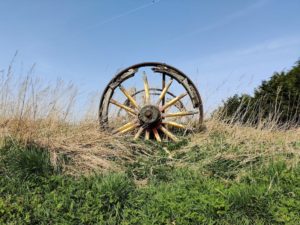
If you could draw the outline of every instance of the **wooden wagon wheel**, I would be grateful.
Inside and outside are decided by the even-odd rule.
[[[139,139],[144,134],[145,140],[148,140],[152,137],[161,143],[162,137],[166,137],[176,142],[179,140],[178,136],[182,135],[182,132],[173,132],[173,130],[194,130],[200,128],[203,122],[203,107],[200,95],[196,87],[193,83],[184,73],[173,67],[166,64],[151,62],[134,65],[123,70],[114,77],[105,89],[100,102],[99,113],[100,128],[112,131],[115,134],[125,134],[129,133],[134,135],[135,140]],[[136,93],[131,93],[122,85],[125,81],[142,75],[144,89],[138,93],[143,93],[143,104],[139,103],[135,98]],[[126,123],[117,128],[112,126],[108,120],[114,121],[109,112],[109,107],[113,105],[125,111],[128,115]],[[166,102],[166,97],[167,93],[171,93],[170,88],[175,80],[186,91]],[[144,70],[151,69],[155,76],[161,76],[161,88],[151,88],[147,75]],[[185,105],[183,110],[172,112],[171,108],[177,105],[183,105],[182,101],[185,97],[189,99],[191,110],[187,111]],[[193,127],[188,127],[184,124],[173,120],[185,117],[193,117]],[[117,89],[126,97],[126,103],[120,103],[114,96]],[[157,90],[160,92],[156,101],[151,100],[151,90]]]

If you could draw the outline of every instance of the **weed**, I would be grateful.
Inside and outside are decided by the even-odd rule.
[[[176,143],[173,143],[171,142],[167,144],[167,149],[170,151],[172,151],[180,149],[183,147],[188,145],[189,143],[190,142],[186,139],[184,139]]]
[[[2,156],[1,160],[4,167],[11,176],[17,176],[23,180],[30,179],[34,179],[38,177],[46,177],[53,174],[58,171],[52,165],[50,159],[50,154],[48,150],[37,145],[33,143],[29,143],[25,145],[21,145],[20,143],[15,140],[9,140],[7,139],[5,144],[3,148],[2,148],[0,152]]]
[[[234,179],[236,176],[238,169],[239,171],[240,165],[240,161],[239,161],[235,159],[228,159],[223,157],[219,157],[210,163],[205,166],[205,168],[213,175],[211,176],[221,177],[227,179]]]

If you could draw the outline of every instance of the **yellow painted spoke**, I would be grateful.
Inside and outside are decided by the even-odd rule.
[[[164,111],[169,108],[173,105],[175,104],[187,95],[187,93],[183,94],[181,94],[181,95],[175,98],[168,102],[163,106],[161,111]]]
[[[178,142],[179,141],[178,138],[167,129],[165,127],[161,126],[160,129],[163,133],[175,142]]]
[[[141,126],[140,128],[136,134],[134,138],[134,140],[138,140],[139,139],[141,135],[144,130],[143,126],[142,128]]]
[[[148,104],[150,103],[150,92],[149,85],[146,73],[144,71],[144,75],[143,78],[144,82],[145,98],[145,103]]]
[[[163,124],[175,127],[178,128],[185,129],[187,128],[183,125],[172,121],[164,121]]]
[[[125,96],[127,97],[130,102],[135,108],[139,109],[139,107],[136,101],[135,100],[127,91],[123,86],[120,86],[120,89]]]
[[[155,128],[154,127],[153,132],[155,137],[158,142],[161,142],[162,141],[157,129]]]
[[[136,121],[132,121],[128,123],[119,128],[118,128],[112,132],[115,134],[116,133],[124,132],[123,131],[136,124]]]
[[[145,140],[149,140],[150,138],[150,132],[147,130],[146,129],[145,136]]]
[[[170,81],[165,87],[162,91],[160,96],[159,97],[159,101],[158,99],[157,105],[159,105],[165,96],[169,89],[173,81],[173,79],[170,80]]]
[[[136,114],[137,116],[137,112],[133,109],[116,101],[116,100],[111,99],[110,102],[111,103],[123,109],[129,113],[130,114],[135,116]]]
[[[138,126],[139,128],[139,124],[137,123],[135,124],[134,124],[130,126],[126,129],[123,130],[118,133],[120,134],[124,134],[133,130],[137,128]]]
[[[184,111],[186,112],[171,113],[169,113],[163,116],[166,118],[171,117],[181,117],[194,115],[199,113],[197,112],[190,112]]]

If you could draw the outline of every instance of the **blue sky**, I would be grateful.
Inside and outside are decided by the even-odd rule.
[[[36,75],[54,80],[58,77],[68,81],[73,81],[80,89],[81,98],[85,98],[90,91],[102,91],[113,75],[121,68],[144,61],[160,61],[173,65],[188,74],[197,85],[204,100],[206,111],[212,109],[227,97],[235,93],[252,93],[254,88],[264,80],[269,78],[273,72],[289,69],[300,57],[300,0],[230,0],[226,1],[216,0],[204,1],[196,0],[52,0],[0,0],[0,69],[6,69],[14,53],[18,51],[16,67],[29,68],[33,63],[37,64]]]

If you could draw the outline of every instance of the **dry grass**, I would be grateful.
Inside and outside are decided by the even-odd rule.
[[[300,140],[300,128],[286,129],[263,129],[255,127],[239,125],[240,124],[228,124],[214,119],[206,120],[207,131],[205,134],[195,135],[197,136],[191,140],[196,143],[202,139],[206,139],[213,134],[217,132],[223,134],[227,137],[230,144],[238,146],[242,143],[252,146],[254,143],[258,145],[262,144],[271,145],[286,144],[295,142]],[[253,151],[257,151],[254,148]]]
[[[297,165],[300,161],[300,128],[286,130],[286,129],[278,130],[280,129],[262,129],[237,125],[231,125],[212,119],[206,121],[207,130],[205,133],[197,134],[191,138],[190,144],[180,151],[190,151],[194,146],[198,146],[202,149],[206,149],[208,151],[205,159],[200,162],[204,165],[212,162],[221,158],[238,161],[242,166],[260,160],[262,164],[281,158],[286,161],[292,166]]]
[[[89,173],[95,171],[119,171],[123,169],[124,163],[134,162],[139,155],[151,155],[153,150],[142,143],[132,142],[130,138],[114,136],[99,130],[96,122],[91,124],[85,122],[76,124],[64,123],[50,124],[42,120],[39,122],[22,122],[21,128],[17,125],[18,121],[14,123],[10,122],[5,127],[0,130],[1,139],[3,140],[4,136],[17,138],[25,143],[31,141],[37,143],[50,149],[54,165],[59,159],[61,155],[71,159],[71,163],[64,166],[65,173],[76,174]],[[227,124],[212,120],[206,121],[207,130],[201,133],[192,135],[189,144],[181,149],[172,153],[188,151],[194,146],[200,146],[204,147],[211,146],[211,151],[206,160],[208,162],[222,156],[228,158],[242,158],[246,161],[250,161],[258,157],[269,158],[281,154],[294,154],[299,160],[299,148],[294,146],[300,144],[300,129],[290,130],[260,130],[256,128],[235,125],[230,126]]]
[[[26,76],[16,77],[13,73],[13,61],[8,70],[0,72],[0,146],[6,137],[17,139],[26,144],[33,141],[50,149],[54,165],[58,162],[62,156],[73,161],[69,164],[65,164],[64,169],[66,173],[75,174],[89,173],[93,171],[117,171],[122,170],[123,162],[134,161],[139,154],[150,155],[152,150],[141,143],[132,142],[128,138],[112,136],[98,129],[98,123],[96,119],[96,112],[89,106],[85,117],[74,123],[75,104],[77,91],[74,85],[59,81],[55,84],[45,84],[39,79],[33,76],[34,66]],[[262,155],[268,157],[279,153],[300,155],[298,147],[300,138],[300,129],[281,130],[271,126],[264,126],[264,129],[223,123],[215,119],[211,119],[206,121],[207,131],[193,135],[188,146],[184,147],[179,151],[188,151],[195,145],[204,146],[215,145],[215,137],[219,135],[225,136],[215,148],[213,154],[208,160],[219,156],[234,157],[246,156],[245,161]],[[231,148],[222,148],[222,140]]]
[[[111,136],[111,134],[99,130],[98,124],[81,123],[73,124],[60,122],[56,123],[41,120],[40,122],[26,121],[22,121],[20,126],[16,120],[15,123],[10,122],[0,129],[0,140],[4,140],[6,138],[11,138],[16,139],[26,145],[26,143],[33,142],[41,146],[47,147],[50,151],[53,164],[62,163],[64,164],[63,168],[65,173],[74,175],[83,174],[88,174],[92,172],[118,171],[122,170],[123,162],[129,162],[133,160],[140,154],[144,154],[146,150],[142,146],[137,143],[126,141],[124,137]]]
[[[14,70],[15,56],[7,70],[0,71],[0,144],[1,146],[6,138],[11,138],[19,140],[23,143],[32,142],[48,147],[51,152],[54,165],[59,157],[64,154],[67,158],[72,158],[72,163],[64,167],[67,173],[86,173],[97,170],[105,171],[108,170],[120,170],[120,165],[116,162],[119,158],[130,160],[140,147],[136,144],[128,142],[119,137],[113,137],[109,134],[99,131],[96,110],[98,103],[92,95],[89,107],[87,102],[86,112],[80,115],[76,112],[77,88],[71,83],[66,83],[59,79],[55,83],[46,81],[39,78],[34,75],[34,66],[30,69],[26,75],[16,75]]]

